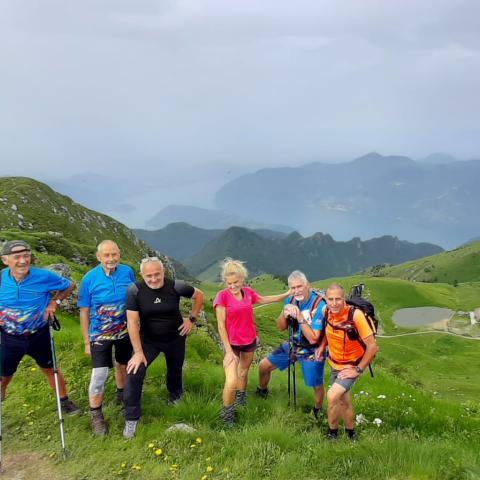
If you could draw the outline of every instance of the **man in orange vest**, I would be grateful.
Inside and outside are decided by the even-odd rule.
[[[326,291],[326,307],[324,307],[325,329],[325,336],[316,353],[317,358],[322,358],[324,350],[328,344],[328,359],[331,369],[331,385],[327,393],[328,407],[328,422],[329,428],[326,436],[328,440],[336,440],[338,433],[339,421],[343,420],[346,433],[352,441],[356,441],[357,437],[354,428],[354,413],[351,394],[351,388],[373,359],[378,350],[373,331],[361,310],[346,304],[345,297],[345,292],[342,286],[337,284],[331,284]]]

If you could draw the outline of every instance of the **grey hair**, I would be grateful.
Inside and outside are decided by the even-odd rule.
[[[101,253],[102,248],[107,245],[111,245],[115,246],[118,251],[120,252],[120,250],[118,246],[114,241],[106,239],[100,242],[97,247],[97,253]]]
[[[150,263],[154,262],[159,263],[163,270],[164,268],[164,266],[162,261],[157,257],[146,257],[142,259],[140,263],[140,272],[143,273],[144,266],[148,263]]]
[[[295,270],[289,275],[287,281],[289,285],[290,283],[290,281],[297,278],[301,280],[303,282],[301,283],[307,284],[309,283],[307,278],[305,274],[299,270]]]
[[[330,290],[338,290],[342,292],[342,297],[345,298],[345,290],[343,286],[337,283],[331,283],[327,288],[325,292],[327,292]]]

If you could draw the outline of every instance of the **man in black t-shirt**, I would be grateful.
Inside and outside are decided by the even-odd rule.
[[[165,355],[167,370],[167,386],[170,404],[177,404],[183,392],[182,371],[185,355],[185,341],[203,304],[203,292],[180,281],[175,281],[165,278],[163,263],[157,257],[149,257],[142,260],[140,270],[143,280],[131,285],[127,291],[126,307],[127,313],[127,326],[134,353],[127,365],[127,375],[124,394],[125,417],[126,421],[123,433],[124,438],[132,438],[135,434],[136,428],[141,412],[141,397],[143,384],[147,368],[162,351]],[[190,318],[182,318],[179,306],[180,296],[193,299]]]

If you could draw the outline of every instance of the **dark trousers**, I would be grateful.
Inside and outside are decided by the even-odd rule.
[[[146,339],[142,338],[142,348],[148,364],[147,368],[142,364],[134,375],[132,372],[127,375],[124,390],[124,398],[125,416],[126,420],[139,420],[141,413],[141,397],[144,380],[148,366],[156,359],[159,354],[163,352],[165,355],[167,371],[167,389],[171,398],[179,398],[183,392],[182,371],[185,355],[185,348],[186,336],[179,336],[172,340],[165,341]]]

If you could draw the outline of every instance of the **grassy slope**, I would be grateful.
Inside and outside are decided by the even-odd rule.
[[[347,478],[432,479],[478,478],[480,474],[479,460],[480,406],[480,375],[475,367],[480,361],[480,348],[472,341],[434,334],[426,336],[380,339],[381,353],[376,361],[374,381],[365,375],[354,389],[356,413],[363,413],[369,421],[379,417],[383,422],[379,429],[371,423],[361,427],[361,442],[356,446],[342,440],[334,445],[324,443],[321,430],[310,416],[286,409],[286,374],[277,372],[273,376],[271,397],[266,401],[250,397],[248,406],[240,416],[240,426],[227,434],[220,429],[216,421],[223,378],[220,352],[204,331],[200,330],[189,339],[185,370],[186,398],[181,406],[174,408],[165,406],[164,361],[157,361],[150,369],[144,392],[144,417],[137,437],[128,443],[121,438],[122,420],[120,409],[107,403],[105,412],[110,424],[110,433],[104,440],[90,436],[88,417],[68,418],[66,423],[67,437],[71,455],[67,462],[59,462],[53,467],[67,478],[165,478],[198,479],[233,478],[237,479],[268,478],[342,479]],[[31,449],[58,458],[58,437],[52,398],[38,370],[32,373],[33,363],[26,359],[13,383],[4,407],[4,444],[7,452]],[[450,305],[458,293],[472,304],[479,285],[462,285],[458,288],[445,285],[410,284],[400,280],[367,279],[367,287],[379,306],[382,321],[392,330],[388,317],[393,308],[431,304]],[[60,363],[67,375],[72,397],[80,400],[81,406],[87,408],[86,394],[90,373],[89,361],[82,353],[81,337],[76,319],[63,317],[64,328],[57,336]],[[273,320],[279,312],[279,304],[256,310],[257,320],[264,344],[275,345],[283,335],[276,333]],[[198,428],[195,434],[169,434],[164,430],[176,421],[183,421]],[[262,293],[271,293],[282,284],[270,279],[253,282]],[[311,391],[299,384],[299,404],[303,406],[311,405]],[[207,300],[218,290],[215,285],[204,285]],[[250,392],[256,384],[256,369],[252,369]],[[162,448],[162,455],[156,456],[149,443]],[[113,383],[108,384],[107,399],[113,398]],[[362,278],[344,279],[344,284],[355,283]],[[213,472],[207,472],[207,466],[213,466]]]
[[[440,282],[449,283],[477,281],[480,280],[480,240],[454,250],[427,257],[417,260],[407,262],[400,265],[374,269],[372,273],[376,276],[396,277],[419,282]]]

